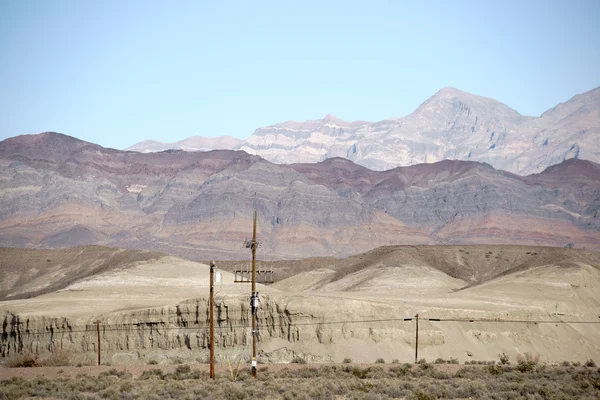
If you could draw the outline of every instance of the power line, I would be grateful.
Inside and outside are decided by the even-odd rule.
[[[191,330],[206,330],[210,326],[191,323],[198,326],[163,326],[167,324],[163,321],[150,321],[145,322],[122,324],[101,325],[101,331],[106,332],[131,331],[131,330],[142,331]],[[273,328],[307,326],[329,326],[351,324],[367,324],[397,322],[407,322],[412,321],[416,318],[391,318],[387,319],[374,319],[331,321],[303,322],[293,322],[283,325],[279,323],[273,324],[264,323],[255,325],[258,328]],[[559,324],[563,325],[580,324],[600,324],[600,321],[565,321],[543,320],[509,320],[487,319],[463,318],[420,318],[420,320],[424,320],[432,322],[457,322],[480,323],[508,323],[531,324]],[[88,332],[92,333],[96,332],[95,326],[90,325],[89,329],[64,329],[56,328],[52,330],[48,329],[41,331],[21,330],[20,334],[34,335],[84,333]],[[226,323],[216,327],[219,329],[237,329],[250,328],[250,325],[234,325]],[[227,321],[227,320],[217,320],[217,323]],[[8,334],[17,333],[17,331],[8,332]]]

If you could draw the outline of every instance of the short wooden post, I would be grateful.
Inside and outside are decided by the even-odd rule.
[[[101,365],[101,354],[100,335],[100,320],[97,320],[97,361],[98,365]]]
[[[415,315],[416,321],[416,334],[415,353],[415,365],[418,361],[418,342],[419,324],[419,315],[417,314]]]

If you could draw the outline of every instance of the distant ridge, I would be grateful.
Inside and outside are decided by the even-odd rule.
[[[475,95],[454,88],[448,87],[440,90],[420,105],[413,113],[401,118],[392,118],[373,123],[363,121],[347,122],[330,115],[320,120],[301,122],[290,121],[258,129],[237,148],[277,163],[312,163],[335,157],[343,157],[374,170],[384,170],[421,163],[430,163],[446,159],[468,160],[488,163],[498,169],[524,175],[540,172],[549,166],[571,158],[581,158],[600,163],[600,143],[596,139],[600,133],[600,87],[583,93],[543,113],[541,117],[528,117],[493,99]]]
[[[374,170],[385,170],[397,167],[450,159],[485,162],[497,169],[523,175],[538,173],[550,166],[572,158],[581,158],[600,163],[600,145],[596,139],[600,133],[600,87],[578,95],[546,111],[539,117],[524,116],[501,102],[446,86],[426,100],[413,113],[401,118],[389,118],[378,122],[358,121],[347,122],[329,113],[324,118],[302,122],[288,121],[257,129],[244,141],[232,137],[206,138],[195,136],[175,143],[164,143],[149,140],[137,143],[125,150],[144,152],[153,152],[174,149],[189,151],[205,151],[213,149],[237,149],[261,156],[269,161],[282,164],[319,162],[329,158],[342,157]]]
[[[124,150],[146,153],[151,152],[156,152],[173,149],[177,150],[192,151],[228,150],[234,149],[237,146],[241,144],[242,140],[229,136],[222,136],[210,138],[199,136],[193,136],[183,140],[171,143],[166,143],[150,140],[146,140],[135,144]]]
[[[245,254],[239,245],[251,230],[253,210],[258,210],[263,259],[297,258],[311,256],[340,256],[358,253],[382,245],[411,244],[512,244],[583,247],[600,250],[600,165],[590,161],[571,159],[537,174],[524,177],[496,169],[488,164],[472,161],[447,160],[379,171],[369,169],[342,158],[331,158],[322,162],[285,165],[275,164],[243,151],[219,150],[204,152],[167,151],[155,153],[142,153],[109,149],[57,133],[18,136],[0,142],[0,180],[3,186],[0,201],[0,246],[41,248],[93,244],[166,252],[194,259],[240,259]]]

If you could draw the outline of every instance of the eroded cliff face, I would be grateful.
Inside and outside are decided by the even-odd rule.
[[[345,313],[331,314],[299,311],[294,307],[290,308],[285,304],[290,299],[263,296],[257,316],[257,333],[260,362],[285,362],[299,356],[313,362],[339,361],[347,357],[357,357],[360,361],[365,351],[379,353],[373,346],[383,345],[388,347],[396,342],[398,349],[406,348],[410,351],[414,337],[413,324],[390,326],[377,322],[369,325],[345,322]],[[103,362],[125,362],[172,361],[177,360],[206,362],[208,358],[209,340],[209,309],[207,299],[195,299],[173,306],[117,313],[97,317],[100,321],[100,343]],[[96,318],[80,319],[38,317],[6,313],[3,317],[2,338],[0,342],[0,356],[5,357],[20,353],[30,353],[41,354],[58,351],[68,351],[77,358],[92,363],[96,360],[98,336]],[[239,358],[249,359],[251,352],[251,315],[248,296],[218,300],[215,310],[215,333],[216,359],[222,361]],[[423,331],[420,346],[427,346],[445,341],[438,332],[432,335]],[[351,318],[355,322],[361,319]]]
[[[27,352],[43,355],[55,352],[69,352],[73,363],[95,364],[97,355],[97,331],[96,320],[100,319],[100,341],[103,363],[140,363],[207,362],[209,341],[208,301],[201,298],[166,307],[121,312],[90,318],[49,318],[5,313],[2,317],[2,332],[0,342],[0,356],[8,357]],[[258,359],[260,363],[287,362],[298,356],[312,362],[341,362],[345,357],[357,362],[374,362],[378,357],[390,361],[413,362],[415,349],[415,322],[411,315],[415,309],[404,306],[382,308],[378,303],[348,299],[331,302],[331,308],[307,307],[308,298],[291,306],[290,297],[264,295],[258,313]],[[549,316],[541,310],[531,312],[517,311],[513,313],[477,313],[478,317],[496,319],[498,323],[471,321],[438,321],[421,318],[419,329],[419,359],[456,358],[461,362],[469,360],[497,360],[498,354],[505,353],[512,358],[525,352],[540,354],[545,361],[583,360],[600,356],[600,334],[593,325],[547,324],[509,322],[516,319],[540,320]],[[215,310],[215,353],[217,362],[248,361],[251,355],[251,318],[248,295],[220,299]],[[429,308],[430,315],[451,316],[448,310]],[[340,308],[346,302],[346,309]]]
[[[27,352],[38,354],[63,350],[78,354],[85,354],[92,360],[97,351],[98,338],[98,327],[95,321],[100,320],[100,343],[103,360],[131,361],[148,356],[152,358],[161,353],[160,359],[176,357],[191,360],[204,361],[209,344],[209,307],[207,299],[195,299],[173,306],[117,313],[87,319],[77,318],[53,318],[23,315],[7,312],[2,317],[2,332],[0,340],[0,355],[4,357]],[[259,343],[276,338],[292,344],[301,341],[332,341],[332,337],[326,338],[318,325],[305,325],[312,320],[317,321],[319,317],[312,315],[302,315],[303,325],[298,326],[294,324],[297,315],[272,299],[264,297],[257,315],[257,335]],[[217,301],[215,309],[215,346],[220,349],[228,350],[220,359],[236,352],[241,353],[251,345],[251,313],[247,296]],[[295,356],[295,352],[284,354],[285,358]]]

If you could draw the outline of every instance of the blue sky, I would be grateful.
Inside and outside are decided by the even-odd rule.
[[[347,120],[381,120],[388,117],[404,116],[442,87],[449,86],[499,100],[525,115],[538,115],[556,104],[600,85],[600,1],[491,1],[320,1],[226,2],[178,1],[4,0],[0,2],[0,139],[21,134],[57,131],[108,147],[123,148],[145,139],[175,141],[194,135],[248,137],[256,128],[288,120],[319,119],[330,113]]]

